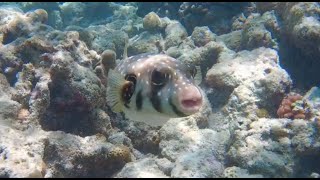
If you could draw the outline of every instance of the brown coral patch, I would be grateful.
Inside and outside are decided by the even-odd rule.
[[[132,161],[131,157],[130,150],[128,147],[121,145],[122,146],[118,146],[114,148],[108,153],[108,157],[111,159],[124,160],[122,161],[128,162]]]
[[[300,119],[306,119],[309,117],[309,113],[308,108],[303,98],[300,94],[294,93],[290,93],[283,99],[277,111],[278,118]],[[301,104],[302,102],[302,107],[298,108],[295,108],[297,102]]]

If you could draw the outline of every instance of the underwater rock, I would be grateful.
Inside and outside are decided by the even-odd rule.
[[[131,56],[139,54],[148,52],[151,53],[158,53],[158,46],[157,48],[156,42],[160,41],[164,40],[163,39],[160,33],[154,34],[149,33],[151,32],[145,31],[140,34],[130,39],[129,38],[128,51],[128,56]]]
[[[230,111],[248,112],[252,112],[253,109],[257,109],[257,106],[261,108],[262,107],[266,109],[270,112],[276,112],[275,108],[280,102],[282,98],[290,87],[292,82],[289,75],[279,65],[277,52],[271,49],[261,47],[252,51],[242,51],[228,58],[223,58],[219,57],[218,62],[207,72],[206,79],[206,83],[211,87],[222,89],[228,91],[233,91],[231,95],[227,106],[231,108]]]
[[[9,96],[10,96],[10,94],[12,90],[12,89],[5,76],[5,74],[4,76],[1,72],[0,75],[0,95],[1,95],[0,97]]]
[[[103,3],[97,2],[63,2],[63,3],[59,5],[62,19],[64,27],[71,25],[77,25],[83,27],[87,27],[91,24],[95,23],[96,24],[105,24],[105,19],[109,18],[112,14],[112,13],[115,9],[114,8],[111,4],[111,2],[101,2]]]
[[[271,119],[261,118],[249,124],[248,129],[236,130],[235,133],[235,140],[231,146],[228,153],[232,164],[238,166],[238,167],[247,169],[249,173],[257,173],[261,174],[265,177],[308,177],[308,172],[317,171],[317,167],[315,167],[319,158],[318,150],[320,145],[318,137],[319,137],[319,132],[313,130],[317,127],[316,123],[300,119],[291,120],[289,119]],[[305,166],[300,166],[301,163],[307,163],[311,165]]]
[[[113,2],[111,2],[110,5],[114,11],[113,13],[115,17],[115,18],[122,19],[131,19],[135,17],[136,15],[137,17],[136,12],[139,9],[131,3],[124,4],[120,4]]]
[[[20,5],[20,8],[25,12],[32,11],[36,9],[45,9],[47,12],[47,20],[46,24],[50,25],[51,26],[56,29],[62,29],[63,23],[61,17],[60,9],[59,4],[58,2],[21,2],[17,5]]]
[[[19,111],[22,107],[18,102],[11,100],[11,99],[10,95],[2,94],[0,92],[0,125],[4,126],[20,126],[19,124],[15,124],[17,123],[16,121],[17,117],[18,119]]]
[[[272,129],[276,127],[280,127],[287,130],[286,125],[291,121],[287,119],[267,119],[263,118],[256,121],[252,122],[247,130],[235,130],[235,140],[233,144],[230,148],[228,154],[232,163],[233,164],[241,168],[247,169],[251,173],[257,173],[261,174],[265,177],[290,177],[294,175],[294,156],[291,148],[290,147],[290,140],[286,137],[280,136],[276,138],[270,134]]]
[[[156,31],[160,29],[161,27],[161,20],[159,16],[155,13],[153,12],[148,13],[144,18],[143,21],[143,28],[150,31]]]
[[[43,155],[44,147],[44,143],[43,143],[46,133],[42,131],[34,131],[32,128],[28,131],[21,131],[12,129],[1,125],[0,128],[0,133],[2,134],[0,140],[0,155],[1,159],[0,164],[0,176],[10,178],[40,178],[44,177],[46,166],[42,159]]]
[[[274,14],[270,14],[268,11],[261,16],[257,15],[257,16],[252,15],[247,18],[243,28],[241,42],[241,49],[251,50],[260,47],[268,47],[272,48],[277,49],[277,44],[275,39],[274,34],[279,33],[279,31],[276,31],[278,27],[276,18]],[[269,24],[271,20],[272,24]]]
[[[50,104],[50,91],[48,85],[51,81],[49,72],[44,72],[40,70],[41,71],[36,71],[36,75],[35,76],[39,79],[32,91],[30,95],[29,103],[31,114],[31,118],[36,125],[39,125],[39,119],[44,116]]]
[[[93,50],[89,50],[87,46],[84,42],[80,40],[80,34],[76,31],[69,31],[65,32],[57,31],[53,31],[53,32],[48,34],[49,38],[54,44],[55,48],[58,49],[54,52],[57,52],[57,50],[60,50],[60,52],[64,52],[65,51],[69,53],[74,61],[75,61],[81,65],[88,68],[91,68],[92,64],[99,61],[100,57],[98,56],[97,52]],[[53,61],[55,60],[51,58],[52,62]]]
[[[305,95],[303,98],[303,99],[307,100],[309,106],[310,106],[312,114],[317,117],[320,118],[320,91],[319,87],[312,87]]]
[[[110,2],[109,4],[110,6],[113,10],[113,15],[105,19],[105,21],[98,24],[105,25],[105,28],[115,30],[119,30],[124,32],[128,34],[129,38],[130,38],[142,32],[144,28],[143,27],[143,18],[144,16],[139,17],[136,13],[137,9],[135,2],[125,3],[127,4],[121,3],[123,4],[119,3]],[[92,23],[91,26],[95,25],[99,25],[96,23]]]
[[[245,169],[244,169],[234,166],[230,167],[229,167],[225,169],[223,176],[225,178],[263,178],[263,176],[259,174],[249,174],[247,170]]]
[[[92,42],[91,43],[91,48],[100,54],[101,53],[105,50],[107,49],[115,51],[117,57],[122,57],[123,55],[125,45],[128,41],[128,35],[124,32],[121,30],[115,30],[106,28],[103,26],[92,26],[94,27],[87,28],[86,31],[89,31],[93,36],[94,37]]]
[[[42,116],[40,123],[44,129],[58,130],[61,129],[78,134],[83,134],[92,133],[93,129],[89,128],[80,128],[85,124],[90,127],[93,127],[87,124],[92,124],[89,112],[97,108],[101,108],[105,103],[106,90],[98,77],[94,74],[93,70],[82,66],[76,63],[69,52],[62,52],[60,51],[53,56],[54,60],[50,68],[51,81],[48,85],[50,93],[50,104],[43,118]],[[72,126],[75,120],[79,126]]]
[[[243,29],[243,27],[246,21],[246,15],[245,17],[244,13],[242,13],[238,15],[234,17],[233,16],[232,31],[235,31]]]
[[[107,138],[108,142],[109,142],[115,145],[124,145],[128,147],[134,151],[136,150],[133,147],[132,141],[131,140],[126,133],[122,131],[116,132],[115,133],[115,129],[113,132],[109,134],[108,139]]]
[[[215,64],[220,54],[226,51],[231,51],[227,49],[227,48],[223,43],[219,42],[211,41],[205,45],[201,47],[196,47],[190,37],[189,37],[180,45],[171,47],[165,52],[169,55],[187,64],[191,64],[199,67],[199,69],[201,72],[199,77],[200,77],[199,81],[201,82],[207,72],[212,66],[214,64]]]
[[[45,177],[110,177],[114,173],[119,170],[123,167],[126,161],[127,155],[122,157],[122,156],[115,158],[108,156],[117,149],[119,149],[119,147],[107,142],[105,137],[101,135],[89,136],[82,138],[78,136],[72,135],[57,131],[49,134],[44,144],[45,144],[43,155],[43,159],[46,164],[47,168]]]
[[[272,10],[276,10],[277,12],[281,12],[281,14],[284,12],[284,10],[283,12],[285,6],[290,4],[291,7],[292,5],[296,4],[296,2],[292,2],[288,3],[284,2],[256,2],[256,7],[258,12],[264,13],[264,12]]]
[[[89,136],[84,138],[59,131],[47,132],[40,130],[37,128],[31,128],[25,131],[19,131],[1,125],[0,130],[3,135],[0,139],[0,154],[3,160],[0,163],[0,173],[1,177],[16,177],[20,178],[31,177],[111,177],[113,173],[121,169],[127,161],[128,157],[131,159],[131,151],[128,147],[121,145],[116,145],[106,142],[106,138],[102,135]],[[126,154],[122,155],[122,149],[125,149]],[[112,156],[112,154],[116,154],[116,156]]]
[[[207,115],[200,115],[186,118],[177,118],[169,120],[160,130],[160,145],[161,155],[175,163],[171,173],[171,177],[221,177],[224,168],[222,163],[225,151],[224,146],[227,142],[229,135],[226,131],[217,132],[210,129],[200,129],[197,125],[197,119],[203,116],[207,119]]]
[[[58,10],[59,8],[59,3],[57,2],[47,2],[49,3],[43,2],[22,2],[18,5],[20,5],[20,8],[24,11],[28,11],[36,9],[45,9],[50,11],[54,10]]]
[[[167,49],[173,46],[176,46],[182,43],[182,42],[188,35],[187,31],[181,23],[177,21],[172,21],[166,26],[165,31],[165,49]]]
[[[308,156],[312,155],[316,157],[314,158],[319,158],[319,148],[320,146],[319,131],[317,131],[313,130],[317,127],[316,123],[300,119],[296,119],[292,121],[292,124],[290,128],[291,128],[293,136],[291,142],[292,140],[292,146],[296,154],[301,157],[309,155]]]
[[[128,163],[126,164],[122,170],[118,173],[117,173],[115,177],[118,178],[169,178],[169,176],[165,175],[163,171],[161,171],[157,162],[158,159],[152,157],[148,157],[134,162]]]
[[[215,41],[215,36],[210,30],[207,26],[202,26],[204,27],[195,27],[194,30],[191,35],[191,39],[194,41],[195,45],[199,47],[199,46],[203,46],[207,44],[207,43],[211,41]]]
[[[193,28],[197,26],[205,26],[210,24],[209,28],[214,33],[219,35],[230,32],[231,28],[231,23],[232,17],[243,11],[247,7],[251,5],[246,2],[231,2],[233,3],[217,2],[212,3],[206,2],[185,2],[180,5],[179,11],[179,16],[181,21],[188,31],[188,32],[192,32]]]
[[[230,49],[237,52],[238,51],[240,50],[241,44],[242,34],[242,30],[237,30],[229,33],[218,36],[217,37],[217,41],[221,41]]]
[[[178,11],[179,8],[182,3],[183,2],[152,2],[154,3],[146,2],[138,2],[140,3],[136,3],[137,8],[138,6],[137,15],[143,17],[150,12],[154,12],[158,14],[161,17],[169,17],[167,18],[178,20],[177,18],[179,18]]]
[[[102,134],[106,136],[110,135],[113,131],[113,129],[111,125],[110,118],[106,112],[101,109],[97,108],[90,113],[90,116],[92,117],[89,118],[92,122],[93,127],[91,128],[95,129],[96,132]]]
[[[316,57],[319,57],[320,53],[319,47],[320,39],[319,29],[320,25],[319,17],[320,13],[320,6],[318,2],[270,2],[258,3],[257,1],[257,7],[261,12],[274,10],[277,15],[279,23],[281,24],[280,29],[281,36],[279,38],[279,54],[282,58],[282,65],[289,73],[300,89],[305,88],[304,90],[307,90],[312,87],[319,84],[319,74],[318,68],[319,70],[320,63]],[[301,69],[308,69],[308,71],[301,72]]]
[[[123,121],[122,116],[121,119],[115,120],[112,122],[114,126],[118,128],[122,131],[126,133],[126,134],[131,140],[133,147],[141,152],[146,154],[149,153],[155,154],[159,154],[160,150],[159,149],[159,144],[161,140],[159,136],[159,132],[158,132],[157,128],[149,126],[144,123],[128,121]]]
[[[246,50],[252,50],[259,47],[264,47],[268,48],[278,49],[277,39],[280,35],[280,28],[276,17],[273,11],[269,12],[269,11],[262,15],[258,14],[251,14],[250,16],[243,20],[243,24],[238,29],[227,34],[224,34],[217,37],[218,40],[224,42],[228,48],[235,51]]]
[[[22,68],[22,71],[17,74],[18,78],[17,77],[17,81],[14,86],[16,91],[15,92],[12,96],[12,99],[20,103],[25,107],[29,107],[28,103],[30,96],[32,88],[32,84],[35,80],[35,70],[34,66],[30,63],[27,64],[24,64]]]
[[[16,91],[12,88],[11,88],[4,75],[0,73],[0,126],[4,126],[13,127],[19,129],[21,126],[20,122],[19,122],[15,119],[19,118],[20,112],[23,108],[21,104],[13,100],[12,99],[12,94]]]
[[[23,13],[19,11],[15,11],[11,9],[5,8],[0,8],[0,31],[1,31],[3,35],[2,44],[8,44],[12,42],[18,38],[19,37],[27,37],[32,33],[38,31],[42,31],[40,30],[46,28],[46,25],[42,24],[46,21],[48,15],[46,11],[42,9],[38,9],[24,14]]]
[[[171,177],[178,178],[182,177],[189,178],[191,177],[196,178],[220,177],[221,177],[224,167],[222,163],[218,161],[217,160],[211,153],[200,151],[196,152],[198,153],[189,153],[187,152],[177,158],[177,159],[171,173]]]

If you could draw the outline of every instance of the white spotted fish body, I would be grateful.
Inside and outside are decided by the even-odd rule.
[[[118,112],[123,111],[128,119],[143,122],[152,126],[162,126],[167,120],[171,118],[188,116],[198,112],[202,105],[203,99],[201,92],[198,86],[194,84],[193,78],[195,74],[195,69],[165,54],[150,54],[147,53],[130,57],[121,61],[115,69],[109,71],[108,78],[107,101],[113,111]]]

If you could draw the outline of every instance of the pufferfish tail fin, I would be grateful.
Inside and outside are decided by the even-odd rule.
[[[126,81],[120,73],[115,70],[111,69],[109,69],[107,81],[107,104],[111,107],[112,111],[116,112],[120,112],[123,111],[124,105],[123,101],[122,103],[122,98],[121,94],[122,90],[122,86],[124,85]]]

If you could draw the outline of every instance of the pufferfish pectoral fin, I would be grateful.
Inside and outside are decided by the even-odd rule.
[[[124,104],[122,101],[122,97],[121,92],[122,94],[122,88],[126,81],[122,75],[118,72],[116,70],[110,69],[109,68],[107,83],[107,102],[108,104],[114,112],[119,112],[123,111],[124,105]]]

